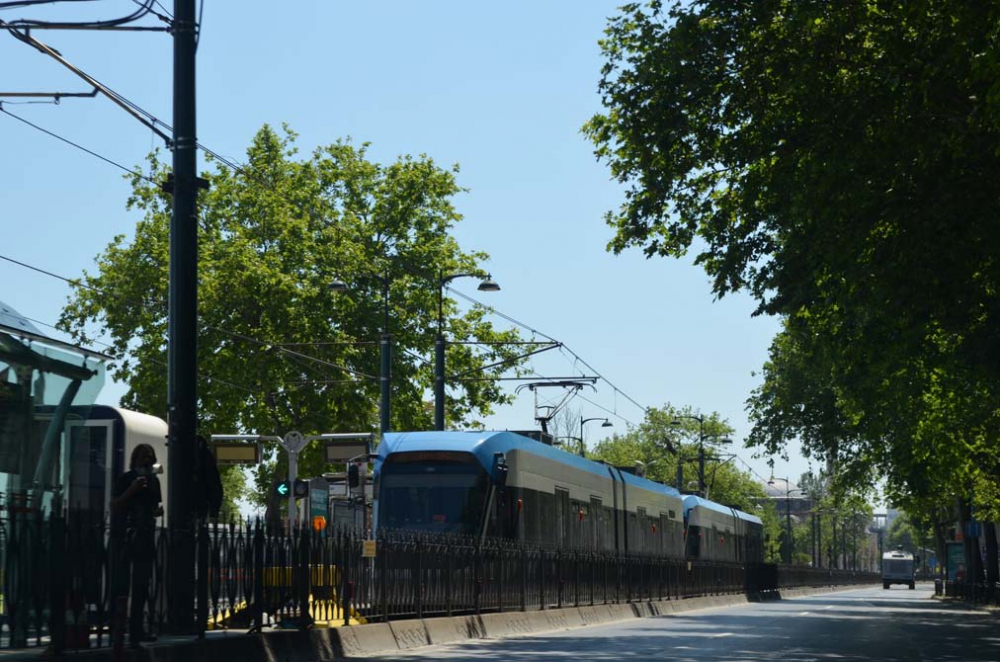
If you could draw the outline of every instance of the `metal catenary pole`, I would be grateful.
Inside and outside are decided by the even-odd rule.
[[[168,508],[172,547],[169,557],[167,590],[171,607],[168,622],[173,631],[189,631],[193,628],[195,573],[191,484],[195,469],[196,449],[195,444],[197,393],[197,202],[195,68],[195,0],[175,0],[174,9],[173,169],[174,176],[172,218],[170,228],[168,366],[168,461],[171,469],[168,476]]]

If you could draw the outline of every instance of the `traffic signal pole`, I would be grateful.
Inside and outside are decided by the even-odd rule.
[[[298,456],[300,452],[312,438],[305,437],[297,431],[290,431],[279,442],[288,454],[288,481],[290,492],[288,502],[288,523],[289,533],[293,530],[297,520],[298,509],[295,494],[295,486],[298,475]]]

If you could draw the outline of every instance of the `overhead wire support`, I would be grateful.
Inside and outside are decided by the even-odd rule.
[[[0,19],[0,27],[7,29],[16,38],[32,46],[41,52],[51,57],[92,86],[161,138],[169,148],[173,145],[172,137],[160,130],[157,126],[158,120],[150,121],[135,109],[134,105],[100,82],[65,59],[59,52],[25,32],[21,32],[18,28]]]
[[[96,87],[90,92],[0,92],[0,97],[21,98],[52,98],[57,105],[62,98],[95,98],[99,91]]]

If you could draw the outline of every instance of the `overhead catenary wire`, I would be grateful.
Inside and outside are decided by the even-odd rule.
[[[162,20],[170,21],[152,9],[153,5],[158,3],[154,0],[132,0],[138,7],[130,14],[115,19],[91,21],[48,21],[33,19],[19,19],[8,23],[12,26],[18,28],[49,29],[87,29],[94,30],[124,28],[150,14],[158,17]],[[35,1],[31,0],[22,0],[18,2],[10,2],[0,3],[0,10],[70,2],[79,2],[88,0],[58,0],[54,1],[46,0]],[[130,29],[148,30],[152,28],[134,27]],[[169,28],[154,28],[158,31],[164,31]]]
[[[40,126],[24,118],[14,114],[3,107],[11,102],[0,101],[0,112],[5,114],[47,135],[63,142],[96,158],[122,170],[127,173],[140,178],[152,184],[159,186],[159,183],[139,171],[132,169],[62,136]]]
[[[499,311],[494,307],[483,303],[468,295],[452,287],[448,287],[450,291],[456,295],[474,304],[479,306],[504,319],[528,331],[560,345],[562,349],[570,353],[581,363],[589,369],[617,393],[619,393],[635,406],[644,412],[648,411],[648,407],[641,404],[618,387],[597,370],[564,343],[506,314]]]
[[[254,394],[258,392],[251,389],[226,380],[199,372],[199,376],[211,382],[217,382],[235,389]],[[14,317],[58,331],[62,332],[64,331],[57,326],[23,314],[13,315]],[[114,349],[114,345],[95,339],[91,339],[88,343],[81,345],[82,347],[96,350],[96,346],[112,349]],[[150,357],[150,360],[159,365],[163,366],[167,366],[167,362],[154,358]],[[120,356],[109,355],[112,360],[116,361],[121,360]]]
[[[204,328],[228,335],[267,348],[272,348],[281,353],[305,359],[361,377],[371,380],[376,380],[377,378],[357,370],[315,357],[282,347],[280,343],[274,343],[258,339],[210,324],[203,324]],[[72,279],[24,262],[15,259],[5,255],[0,254],[0,259],[37,272],[62,281],[73,286],[92,290],[106,296],[114,296],[109,293],[96,287],[83,282],[79,279]]]

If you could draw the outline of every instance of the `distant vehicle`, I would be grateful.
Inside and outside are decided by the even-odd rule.
[[[585,549],[624,553],[645,553],[668,557],[739,562],[763,561],[762,526],[759,518],[707,500],[680,494],[676,489],[642,478],[622,468],[592,461],[515,432],[475,432],[419,432],[385,434],[375,468],[375,530],[402,530],[514,540],[566,549]]]
[[[915,588],[915,561],[913,555],[899,549],[884,553],[882,563],[882,573],[883,589],[887,589],[894,584],[906,584],[911,590]]]

